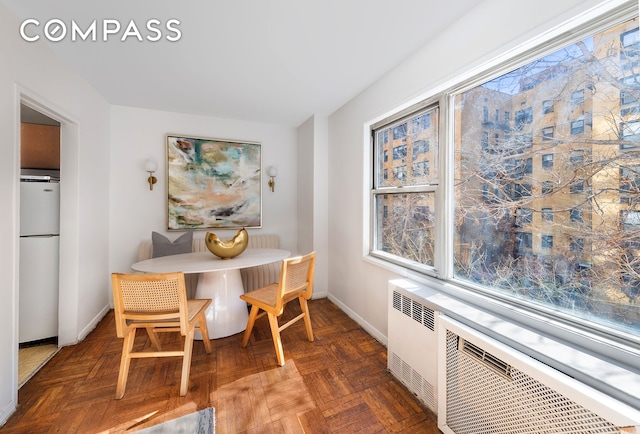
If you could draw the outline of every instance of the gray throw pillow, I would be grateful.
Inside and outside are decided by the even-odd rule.
[[[193,232],[189,232],[185,233],[172,242],[165,236],[154,231],[152,234],[152,256],[153,258],[165,256],[192,252]]]

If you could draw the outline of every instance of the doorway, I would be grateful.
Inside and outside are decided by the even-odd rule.
[[[27,381],[58,351],[59,257],[59,191],[60,169],[60,123],[26,105],[21,104],[20,111],[21,138],[20,143],[21,196],[20,273],[19,349],[18,354],[18,389]]]

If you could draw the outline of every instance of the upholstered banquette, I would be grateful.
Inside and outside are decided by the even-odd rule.
[[[279,281],[281,262],[268,264],[244,269],[240,270],[245,293],[253,290]],[[248,248],[279,248],[280,244],[278,235],[249,235]],[[141,241],[138,250],[138,255],[137,260],[140,261],[153,257],[153,243],[151,239]],[[185,277],[188,298],[194,298],[198,274],[187,274]],[[204,238],[193,238],[191,252],[208,252]]]

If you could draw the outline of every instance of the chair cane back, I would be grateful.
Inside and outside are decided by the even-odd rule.
[[[264,315],[268,316],[272,337],[274,344],[278,365],[283,366],[285,362],[280,332],[301,319],[304,319],[308,339],[311,343],[314,339],[307,300],[311,298],[313,291],[314,270],[316,253],[312,252],[305,255],[286,259],[282,261],[279,283],[271,284],[239,296],[252,306],[251,308],[247,325],[242,341],[241,346],[246,347],[256,320]],[[280,326],[278,319],[282,314],[287,303],[297,298],[299,301],[302,313]]]
[[[206,309],[211,303],[211,299],[187,299],[183,272],[157,274],[134,274],[112,273],[112,282],[117,337],[124,339],[116,395],[116,399],[120,399],[124,396],[131,359],[136,358],[165,357],[183,357],[180,394],[182,397],[187,394],[194,335],[196,330],[200,331],[206,352],[211,353],[212,349],[209,337],[205,314]],[[179,332],[184,338],[184,346],[182,350],[163,350],[158,339],[157,332]],[[132,351],[137,329],[145,329],[150,339],[153,351]]]

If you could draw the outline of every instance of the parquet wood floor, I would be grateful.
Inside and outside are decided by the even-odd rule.
[[[266,317],[258,320],[247,348],[240,348],[241,334],[213,341],[213,354],[206,354],[201,341],[195,341],[188,395],[179,397],[180,363],[178,358],[132,360],[126,392],[122,400],[114,400],[122,341],[116,337],[113,312],[109,313],[86,339],[76,345],[63,348],[32,378],[19,391],[17,410],[0,430],[1,433],[73,433],[131,432],[211,406],[215,407],[217,433],[438,433],[435,414],[420,405],[413,395],[386,371],[386,349],[326,298],[309,302],[316,341],[311,343],[306,340],[304,324],[300,321],[282,333],[286,364],[278,368]],[[180,345],[179,338],[163,333],[163,346]],[[283,315],[291,317],[299,312],[298,304],[292,301]],[[146,335],[140,334],[136,347],[150,346]]]

